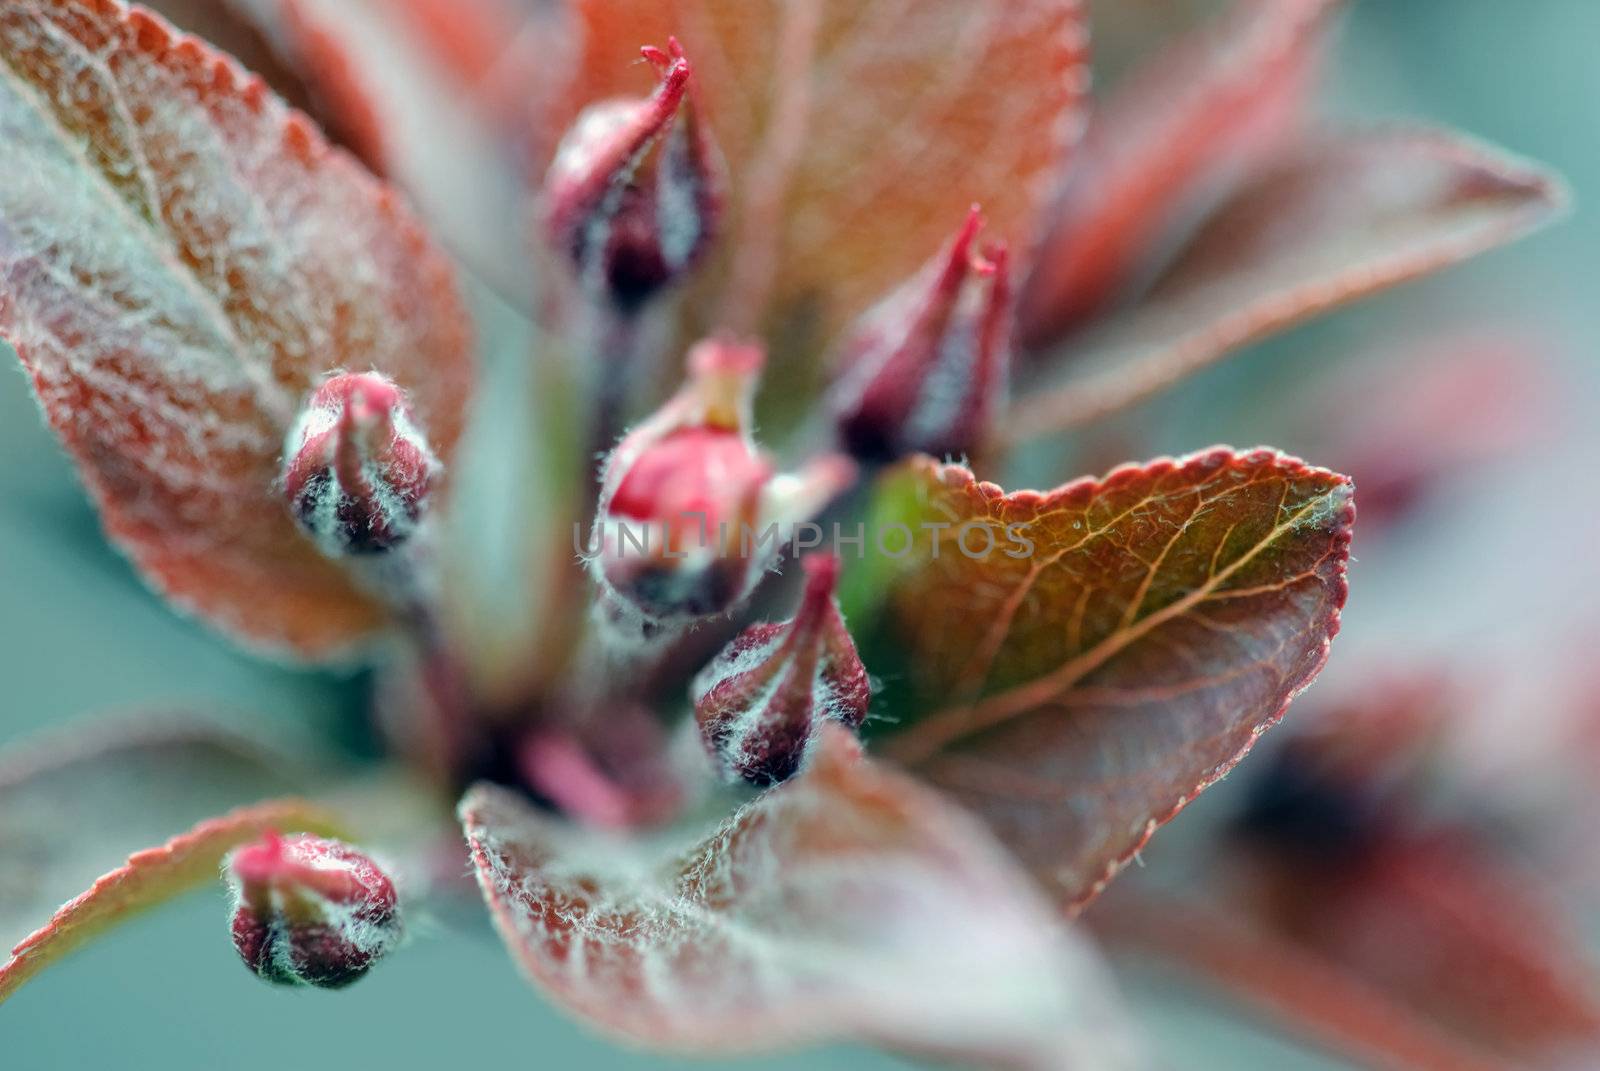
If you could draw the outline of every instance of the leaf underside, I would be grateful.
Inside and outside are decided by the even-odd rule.
[[[310,387],[328,370],[379,368],[409,390],[419,423],[447,460],[460,430],[472,375],[467,322],[447,264],[393,195],[234,62],[148,13],[110,0],[27,0],[0,6],[0,142],[7,146],[7,180],[0,184],[0,335],[18,350],[46,416],[77,463],[109,534],[153,585],[182,607],[257,649],[316,659],[338,657],[367,640],[383,620],[379,609],[297,532],[275,489],[283,438]]]
[[[502,935],[525,971],[559,1003],[604,1030],[655,1048],[706,1054],[761,1051],[828,1039],[853,1038],[1005,1066],[1127,1067],[1127,1049],[1099,967],[980,826],[910,779],[871,764],[844,730],[830,727],[806,773],[753,801],[713,833],[689,847],[664,846],[647,860],[638,846],[605,845],[495,788],[476,788],[462,803],[462,817],[479,880]]]
[[[1049,493],[1006,493],[962,468],[916,459],[886,479],[883,502],[902,524],[949,524],[935,542],[924,538],[888,581],[887,604],[866,645],[868,664],[887,678],[885,751],[984,818],[1004,842],[1075,907],[1089,901],[1163,823],[1233,765],[1319,671],[1339,625],[1353,512],[1349,480],[1266,449],[1243,454],[1221,447],[1189,457],[1121,468],[1102,481],[1082,480]],[[1035,544],[1027,554],[1011,532]]]

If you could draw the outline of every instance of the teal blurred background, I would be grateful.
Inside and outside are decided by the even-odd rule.
[[[1447,275],[1379,298],[1204,375],[1146,413],[1158,437],[1143,453],[1184,452],[1217,441],[1304,449],[1287,414],[1308,403],[1306,386],[1343,354],[1403,357],[1407,346],[1438,332],[1491,330],[1532,339],[1528,356],[1561,384],[1566,411],[1540,453],[1462,476],[1456,491],[1379,548],[1358,547],[1347,635],[1335,646],[1330,675],[1364,649],[1454,649],[1521,641],[1594,624],[1596,518],[1600,311],[1595,274],[1600,233],[1586,202],[1600,196],[1600,4],[1587,0],[1367,0],[1355,6],[1334,65],[1335,111],[1366,116],[1413,115],[1444,122],[1559,168],[1573,184],[1580,211],[1548,232]],[[348,994],[269,991],[238,966],[224,932],[224,905],[219,891],[194,896],[140,920],[42,976],[0,1011],[0,1067],[25,1071],[106,1067],[191,1069],[434,1068],[468,1062],[507,1067],[634,1069],[691,1066],[620,1051],[563,1020],[526,986],[487,927],[469,919],[434,920],[401,954]],[[0,743],[110,710],[198,708],[258,724],[326,732],[360,710],[360,682],[337,682],[262,665],[167,611],[104,543],[68,467],[38,419],[21,374],[4,373],[0,386]],[[1343,1066],[1279,1039],[1182,983],[1134,965],[1127,991],[1165,1067],[1306,1071]],[[893,1068],[907,1065],[864,1051],[832,1050],[742,1066],[784,1068]],[[1149,855],[1206,821],[1207,799],[1158,838]]]

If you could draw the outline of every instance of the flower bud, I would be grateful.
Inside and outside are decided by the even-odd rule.
[[[675,37],[666,52],[649,46],[640,51],[662,78],[651,98],[606,101],[586,108],[560,144],[545,181],[545,229],[555,249],[570,258],[582,283],[625,309],[634,309],[683,276],[711,245],[720,220],[724,190],[723,164],[695,108],[691,67]]]
[[[763,787],[784,781],[798,772],[818,737],[821,720],[831,718],[855,730],[865,721],[870,697],[870,683],[834,597],[840,565],[836,555],[809,555],[803,563],[807,579],[799,610],[789,622],[756,625],[742,632],[693,682],[695,715],[705,744],[730,781],[739,778]]]
[[[753,394],[765,356],[759,347],[714,338],[700,343],[689,353],[687,382],[671,400],[624,437],[605,462],[595,525],[588,547],[590,566],[606,594],[614,594],[649,623],[683,622],[727,611],[746,598],[792,536],[793,525],[810,517],[853,480],[855,467],[843,457],[826,456],[795,474],[780,474],[750,436]]]
[[[413,534],[441,467],[421,432],[411,423],[402,391],[390,379],[374,373],[335,375],[317,388],[286,440],[282,487],[292,512],[301,527],[329,557],[376,554],[390,550]]]
[[[234,944],[245,964],[262,979],[279,984],[342,988],[357,980],[400,939],[403,932],[393,882],[369,857],[340,842],[308,835],[284,836],[271,832],[259,840],[235,850],[225,863],[225,876],[236,903],[231,926]]]
[[[1011,354],[1012,296],[1006,244],[993,241],[976,254],[973,247],[983,218],[975,205],[952,243],[919,273],[866,313],[846,335],[838,351],[840,376],[829,398],[841,439],[849,453],[864,460],[884,461],[919,451],[940,457],[965,455],[981,446],[1005,397]]]

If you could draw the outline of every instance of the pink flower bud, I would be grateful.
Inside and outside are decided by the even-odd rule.
[[[833,596],[841,564],[835,555],[811,555],[805,559],[806,585],[798,612],[789,622],[756,625],[743,631],[693,682],[695,714],[705,744],[730,780],[740,778],[760,787],[786,781],[800,769],[815,741],[821,720],[830,718],[857,730],[866,717],[870,696],[870,682]]]
[[[976,205],[951,244],[919,273],[866,313],[846,335],[839,349],[840,377],[830,397],[842,442],[853,455],[866,460],[889,460],[913,452],[959,457],[983,445],[1007,390],[1013,303],[1006,244],[994,241],[975,254],[973,247],[983,219]]]
[[[854,467],[845,457],[825,456],[796,474],[780,474],[751,437],[753,393],[765,358],[760,347],[715,338],[698,344],[689,353],[687,383],[662,408],[627,434],[606,460],[588,560],[599,584],[650,623],[683,622],[727,611],[748,596],[790,537],[794,525],[810,517],[854,479]]]
[[[441,468],[421,432],[410,421],[403,394],[391,380],[375,373],[335,375],[318,387],[287,438],[282,482],[283,492],[298,523],[328,556],[375,554],[389,550],[413,533]]]
[[[698,115],[694,99],[691,67],[675,37],[666,52],[649,46],[640,51],[659,73],[661,81],[651,98],[607,101],[587,107],[561,142],[545,181],[545,228],[553,247],[571,259],[582,282],[625,308],[637,307],[683,276],[709,248],[719,224],[725,184],[720,156]]]
[[[225,876],[236,903],[231,928],[235,946],[246,965],[262,979],[279,984],[341,988],[354,982],[399,941],[403,933],[393,882],[369,857],[340,842],[307,835],[285,837],[271,832],[261,839],[233,851],[225,866]]]

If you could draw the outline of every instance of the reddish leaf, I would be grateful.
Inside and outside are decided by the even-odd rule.
[[[207,821],[157,847],[132,854],[124,865],[100,877],[85,892],[63,905],[46,925],[14,947],[11,959],[0,965],[0,1003],[38,972],[121,921],[215,879],[223,859],[231,849],[260,837],[267,831],[341,833],[332,819],[310,804],[295,799],[259,804]]]
[[[306,15],[297,0],[283,0],[279,36],[288,43],[282,46],[294,56],[298,67],[314,80],[314,96],[321,106],[315,115],[378,176],[390,176],[393,151],[388,139],[382,110],[357,61],[341,40]]]
[[[1076,0],[1015,0],[999,5],[950,0],[862,3],[857,0],[759,0],[724,4],[705,0],[586,0],[579,4],[587,44],[569,100],[547,125],[563,130],[583,106],[617,95],[642,95],[650,86],[649,73],[638,65],[638,47],[678,35],[695,67],[712,133],[730,161],[733,226],[724,242],[720,299],[698,302],[707,327],[760,328],[775,346],[775,373],[815,384],[815,355],[852,318],[915,271],[939,248],[975,200],[982,203],[991,235],[1026,246],[1069,139],[1076,135],[1086,76],[1086,33]]]
[[[45,919],[58,905],[125,859],[130,851],[155,844],[205,818],[256,800],[303,790],[304,781],[278,757],[255,742],[191,718],[140,718],[129,723],[75,727],[32,744],[9,750],[0,762],[0,947],[7,947]]]
[[[1461,720],[1484,691],[1472,677],[1454,680],[1444,667],[1428,666],[1404,673],[1367,674],[1360,687],[1296,723],[1298,731],[1252,782],[1247,804],[1231,825],[1220,867],[1235,910],[1268,939],[1290,944],[1287,954],[1313,957],[1421,1020],[1523,1067],[1590,1067],[1600,1055],[1600,966],[1584,953],[1582,922],[1555,892],[1559,869],[1523,858],[1549,831],[1524,814],[1515,820],[1535,837],[1508,844],[1507,806],[1559,781],[1563,762],[1544,755],[1531,779],[1525,752],[1516,784],[1495,786],[1480,775],[1462,780],[1461,745],[1477,748],[1479,735]],[[1516,764],[1515,747],[1500,746],[1495,758]],[[1529,718],[1516,719],[1518,736],[1529,736]]]
[[[771,1049],[829,1038],[852,1037],[1009,1066],[1126,1067],[1128,1053],[1095,960],[1051,919],[1049,909],[980,826],[916,783],[864,760],[847,732],[830,726],[808,772],[753,801],[702,842],[652,865],[639,859],[640,848],[596,841],[599,835],[565,826],[502,790],[481,786],[463,800],[462,816],[482,887],[502,934],[528,974],[561,1004],[609,1032],[662,1049],[723,1054]]]
[[[298,54],[340,128],[361,131],[381,160],[383,173],[407,190],[445,243],[465,264],[515,304],[531,307],[534,291],[525,207],[530,146],[556,137],[530,128],[529,111],[554,91],[570,47],[555,12],[531,15],[511,0],[256,0],[277,13],[287,48]]]
[[[232,56],[245,68],[261,76],[286,103],[325,121],[326,116],[318,115],[314,106],[314,86],[308,83],[308,74],[288,63],[269,35],[249,14],[249,0],[150,0],[142,6]]]
[[[1160,955],[1201,976],[1211,995],[1219,988],[1265,1014],[1271,1024],[1290,1031],[1362,1066],[1387,1071],[1512,1071],[1508,1066],[1438,1028],[1366,981],[1334,963],[1226,913],[1165,897],[1130,898],[1120,889],[1095,906],[1089,917],[1095,931],[1113,947]]]
[[[377,108],[341,42],[297,22],[292,0],[152,0],[141,5],[237,59],[244,68],[261,76],[285,102],[311,116],[335,143],[351,151],[379,176],[385,173],[386,152]]]
[[[1183,36],[1148,59],[1092,118],[1083,149],[1074,164],[1065,197],[1042,248],[1019,311],[1019,338],[1028,347],[1043,346],[1132,286],[1149,281],[1156,257],[1170,250],[1177,232],[1193,224],[1270,156],[1284,150],[1303,117],[1329,20],[1341,0],[1242,0],[1224,20]]]
[[[11,179],[0,186],[0,332],[17,347],[50,420],[79,465],[109,532],[151,582],[177,603],[252,646],[318,659],[344,653],[382,625],[382,613],[296,531],[274,488],[284,434],[312,383],[327,369],[377,367],[410,390],[420,422],[440,456],[449,456],[459,433],[471,374],[467,323],[446,265],[395,198],[231,62],[150,15],[109,0],[42,0],[0,8],[0,137],[7,146]]]
[[[1547,173],[1493,151],[1442,133],[1398,129],[1318,139],[1262,175],[1215,213],[1148,298],[1125,318],[1082,343],[1083,373],[1049,390],[1034,392],[1016,407],[1009,425],[1012,438],[1023,439],[1080,424],[1148,398],[1231,351],[1309,317],[1384,288],[1438,270],[1523,235],[1549,219],[1565,198],[1558,182]]]
[[[1049,493],[1006,493],[960,467],[915,460],[891,478],[887,499],[901,524],[951,524],[941,534],[924,533],[889,581],[887,617],[865,660],[900,686],[886,697],[899,724],[884,746],[896,757],[984,817],[1011,848],[1076,906],[1091,898],[1163,822],[1229,769],[1319,671],[1338,626],[1353,511],[1349,481],[1269,450],[1240,454],[1221,448],[1187,458],[1118,469],[1103,481],[1081,480]],[[874,651],[900,651],[901,663],[874,662]]]
[[[1542,1066],[1589,1066],[1600,1056],[1600,971],[1575,950],[1583,948],[1580,923],[1540,892],[1538,880],[1509,859],[1476,848],[1457,835],[1391,834],[1370,855],[1332,867],[1296,856],[1281,860],[1270,921],[1301,945],[1444,1028],[1507,1057]]]

